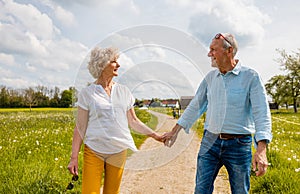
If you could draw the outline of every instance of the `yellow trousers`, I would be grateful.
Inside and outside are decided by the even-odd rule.
[[[100,188],[102,185],[102,178],[104,172],[104,179],[103,194],[120,194],[120,186],[127,153],[127,149],[119,153],[113,154],[102,154],[95,152],[85,145],[84,148],[84,160],[83,164],[82,185],[82,194],[100,194]]]

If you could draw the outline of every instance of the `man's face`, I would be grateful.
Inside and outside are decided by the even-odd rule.
[[[227,56],[226,50],[223,46],[223,40],[219,39],[213,39],[210,45],[210,50],[207,56],[211,58],[211,66],[214,67],[218,67],[223,64]]]

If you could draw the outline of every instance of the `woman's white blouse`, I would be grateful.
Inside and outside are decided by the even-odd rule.
[[[104,89],[101,85],[92,84],[82,89],[78,96],[78,106],[85,110],[89,110],[89,117],[88,124],[85,136],[84,143],[93,150],[100,153],[109,154],[117,153],[129,148],[134,151],[138,151],[135,145],[128,126],[127,111],[133,107],[135,100],[129,89],[126,86],[116,83],[112,86],[111,95],[112,96],[108,96]]]

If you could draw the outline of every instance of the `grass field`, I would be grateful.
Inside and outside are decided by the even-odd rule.
[[[30,112],[29,109],[0,109],[0,179],[0,193],[18,194],[20,193],[25,194],[64,193],[65,188],[70,181],[72,176],[68,172],[66,168],[69,161],[74,123],[73,109],[48,109],[35,109]],[[266,175],[262,177],[251,176],[251,193],[280,193],[289,194],[300,193],[300,188],[297,183],[300,178],[300,113],[297,114],[283,111],[279,112],[272,112],[273,134],[273,142],[269,145],[268,158],[271,164]],[[137,114],[141,120],[154,128],[157,123],[157,118],[151,116],[144,111],[137,110]],[[145,136],[132,133],[138,147],[145,140]],[[80,193],[80,179],[73,190],[66,193]],[[199,133],[202,134],[201,127],[203,125],[199,118]],[[80,167],[82,163],[82,152],[80,152],[80,159],[79,163]]]
[[[30,112],[29,109],[0,109],[0,156],[1,160],[0,167],[0,193],[15,194],[34,194],[57,193],[64,193],[66,187],[71,180],[71,176],[66,168],[68,164],[71,151],[71,147],[74,124],[75,123],[72,109],[35,109]],[[137,111],[138,117],[144,122],[153,127],[157,125],[157,118],[144,111]],[[145,136],[134,133],[133,134],[137,147],[145,140]],[[78,183],[72,191],[66,193],[80,193],[80,178]],[[79,159],[80,167],[82,163],[82,152],[80,152]]]
[[[281,112],[275,110],[272,114],[273,136],[273,140],[271,144],[270,142],[268,153],[268,159],[270,164],[266,175],[262,177],[251,177],[251,193],[259,193],[263,194],[268,193],[276,194],[280,193],[289,194],[293,194],[300,193],[300,189],[298,181],[300,180],[300,113],[294,113],[282,110]]]

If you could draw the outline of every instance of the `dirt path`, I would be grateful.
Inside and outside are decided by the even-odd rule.
[[[157,142],[149,137],[141,147],[139,152],[134,153],[127,161],[126,164],[121,187],[121,194],[193,194],[195,185],[196,159],[200,144],[200,139],[193,133],[185,134],[183,130],[179,134],[176,143],[170,148],[166,147],[161,143]],[[161,134],[172,129],[176,122],[176,120],[166,115],[154,112],[150,112],[158,117],[158,122],[157,131]],[[223,169],[219,174],[216,180],[214,194],[224,194],[229,193],[229,185],[226,174]]]

